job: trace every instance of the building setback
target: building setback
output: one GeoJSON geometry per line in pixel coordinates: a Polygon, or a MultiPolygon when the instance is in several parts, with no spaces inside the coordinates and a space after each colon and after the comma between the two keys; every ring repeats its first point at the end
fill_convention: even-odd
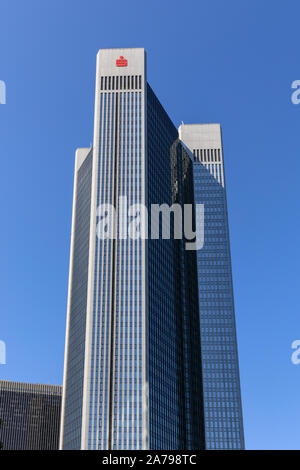
{"type": "MultiPolygon", "coordinates": [[[[204,330],[201,324],[203,303],[198,282],[200,260],[196,251],[185,250],[185,239],[148,239],[125,236],[127,228],[118,223],[118,214],[137,203],[148,207],[148,226],[150,235],[152,229],[151,208],[153,204],[163,205],[202,203],[194,178],[195,166],[189,146],[179,139],[178,132],[147,81],[145,52],[143,48],[131,49],[107,49],[98,51],[96,79],[94,133],[93,147],[76,150],[65,356],[60,443],[60,449],[172,449],[243,448],[242,429],[231,428],[237,417],[218,419],[218,413],[231,412],[232,407],[215,408],[210,415],[206,415],[211,406],[219,403],[204,404],[208,395],[204,383],[209,376],[202,374],[207,365],[202,356],[201,345],[204,330]],[[99,207],[107,203],[116,208],[117,215],[113,228],[115,236],[103,239],[97,235],[99,220],[99,207]],[[239,439],[233,439],[233,433],[239,432],[239,439]],[[207,426],[211,419],[214,425],[207,426]]],[[[211,349],[218,354],[220,334],[211,349]]],[[[216,292],[221,279],[215,276],[216,292]]],[[[235,391],[239,390],[238,375],[232,378],[237,381],[235,391]]],[[[237,371],[237,355],[233,359],[237,371]]],[[[240,401],[238,412],[241,425],[240,401]]],[[[213,341],[214,330],[210,330],[213,341]]]]}
{"type": "Polygon", "coordinates": [[[3,445],[3,450],[57,450],[59,442],[59,427],[61,407],[61,398],[62,386],[13,382],[1,380],[0,383],[0,416],[2,423],[0,430],[0,441],[3,445]]]}

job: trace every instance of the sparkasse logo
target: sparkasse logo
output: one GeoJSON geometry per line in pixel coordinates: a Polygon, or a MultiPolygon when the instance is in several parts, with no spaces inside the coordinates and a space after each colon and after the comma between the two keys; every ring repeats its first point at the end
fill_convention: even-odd
{"type": "Polygon", "coordinates": [[[116,66],[119,67],[124,67],[128,65],[128,63],[127,59],[126,59],[122,56],[120,56],[120,58],[116,60],[116,66]]]}

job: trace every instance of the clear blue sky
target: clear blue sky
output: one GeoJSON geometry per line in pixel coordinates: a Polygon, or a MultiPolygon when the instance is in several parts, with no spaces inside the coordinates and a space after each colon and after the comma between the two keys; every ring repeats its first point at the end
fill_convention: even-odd
{"type": "Polygon", "coordinates": [[[105,1],[83,0],[2,0],[0,8],[0,78],[7,84],[7,105],[0,105],[1,205],[0,257],[1,312],[0,337],[7,344],[7,365],[0,365],[0,377],[9,380],[61,384],[62,380],[73,181],[74,153],[76,147],[89,146],[92,139],[96,52],[101,48],[126,47],[145,47],[148,53],[148,80],[175,123],[221,122],[223,130],[236,309],[246,444],[248,449],[300,449],[300,404],[299,399],[300,367],[291,364],[291,342],[300,338],[299,295],[299,242],[300,236],[299,205],[300,107],[291,103],[291,82],[300,78],[299,45],[300,1],[222,0],[150,0],[105,1]]]}

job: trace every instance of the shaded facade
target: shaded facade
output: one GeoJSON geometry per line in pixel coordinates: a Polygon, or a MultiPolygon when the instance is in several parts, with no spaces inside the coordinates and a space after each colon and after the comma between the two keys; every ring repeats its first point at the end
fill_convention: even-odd
{"type": "Polygon", "coordinates": [[[65,394],[71,398],[67,401],[63,414],[65,430],[65,438],[69,444],[70,448],[80,448],[81,440],[81,433],[84,371],[85,353],[86,314],[88,279],[89,246],[90,224],[91,186],[93,154],[91,149],[77,149],[75,159],[74,187],[70,265],[69,280],[68,310],[70,313],[67,318],[67,328],[65,360],[68,364],[68,375],[64,368],[64,386],[65,394]]]}
{"type": "Polygon", "coordinates": [[[58,450],[59,442],[59,433],[62,387],[53,385],[34,384],[5,381],[0,381],[0,417],[2,421],[2,425],[0,428],[0,441],[3,445],[3,450],[58,450]]]}
{"type": "MultiPolygon", "coordinates": [[[[200,348],[197,285],[196,253],[185,250],[185,239],[175,240],[172,232],[169,239],[162,239],[162,217],[159,222],[160,239],[149,239],[147,248],[148,262],[148,317],[147,328],[149,380],[149,449],[203,449],[205,441],[204,435],[201,371],[201,363],[197,358],[200,348]]],[[[151,233],[151,206],[155,204],[172,206],[174,204],[193,204],[193,177],[191,160],[179,141],[176,129],[149,85],[147,85],[148,186],[148,197],[149,233],[151,233]]]]}
{"type": "MultiPolygon", "coordinates": [[[[204,408],[202,383],[201,345],[197,277],[197,258],[196,251],[186,249],[186,242],[184,227],[184,220],[182,217],[182,239],[177,239],[173,233],[174,255],[175,306],[178,331],[177,342],[181,348],[181,353],[179,357],[179,367],[178,380],[182,391],[179,395],[179,405],[182,411],[182,417],[184,429],[184,440],[182,449],[205,449],[205,443],[204,408]]],[[[178,138],[171,147],[172,205],[180,205],[183,215],[186,204],[194,207],[193,166],[191,158],[178,138]]],[[[193,213],[193,229],[195,229],[195,213],[193,213]]]]}

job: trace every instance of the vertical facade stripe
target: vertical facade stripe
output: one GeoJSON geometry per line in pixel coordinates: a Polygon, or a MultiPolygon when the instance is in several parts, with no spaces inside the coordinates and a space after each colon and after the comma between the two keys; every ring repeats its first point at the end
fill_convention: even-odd
{"type": "MultiPolygon", "coordinates": [[[[92,326],[89,414],[90,429],[88,439],[88,448],[95,449],[141,448],[142,444],[142,422],[136,418],[142,415],[143,388],[141,383],[142,377],[139,371],[146,368],[141,364],[143,345],[140,340],[142,317],[145,313],[145,306],[140,302],[142,285],[142,266],[136,271],[135,266],[142,261],[140,240],[119,239],[119,232],[116,239],[110,240],[95,239],[94,272],[94,284],[92,326]]],[[[142,157],[144,158],[141,145],[141,92],[128,91],[121,92],[101,92],[99,98],[99,157],[97,183],[97,207],[104,203],[110,203],[119,210],[119,196],[126,196],[128,206],[140,202],[142,157]]],[[[120,231],[118,224],[115,228],[120,231]]]]}

